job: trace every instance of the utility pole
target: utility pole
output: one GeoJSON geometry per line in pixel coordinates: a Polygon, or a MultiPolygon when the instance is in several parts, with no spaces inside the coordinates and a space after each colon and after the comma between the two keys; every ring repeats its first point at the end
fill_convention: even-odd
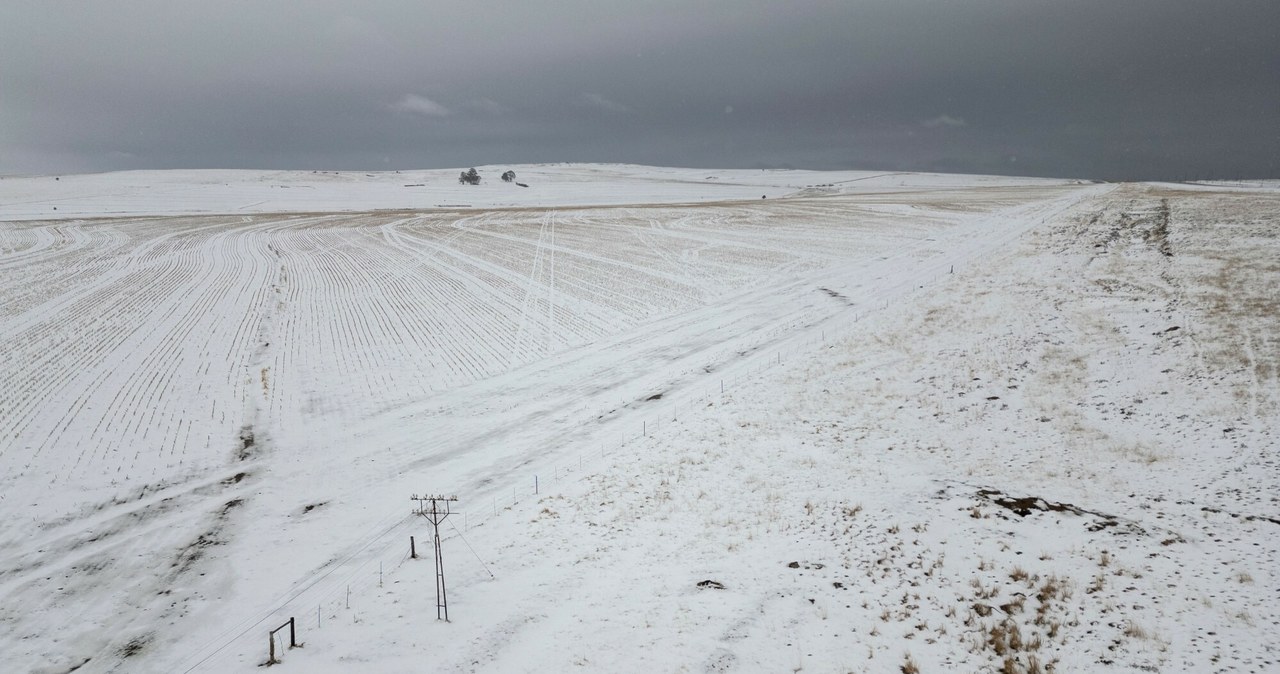
{"type": "Polygon", "coordinates": [[[456,496],[427,495],[421,496],[414,494],[410,500],[418,502],[418,507],[415,513],[427,518],[433,525],[434,538],[437,604],[437,620],[449,621],[448,615],[441,542],[439,531],[439,524],[445,520],[451,513],[451,503],[458,500],[456,496]],[[430,502],[429,510],[426,502],[430,502]]]}

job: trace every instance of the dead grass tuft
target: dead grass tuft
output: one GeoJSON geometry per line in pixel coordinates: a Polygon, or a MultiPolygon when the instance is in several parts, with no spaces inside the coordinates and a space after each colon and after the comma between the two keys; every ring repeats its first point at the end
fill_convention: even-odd
{"type": "Polygon", "coordinates": [[[1146,640],[1150,639],[1150,635],[1145,629],[1134,622],[1130,621],[1126,626],[1124,633],[1127,636],[1137,639],[1146,640]]]}

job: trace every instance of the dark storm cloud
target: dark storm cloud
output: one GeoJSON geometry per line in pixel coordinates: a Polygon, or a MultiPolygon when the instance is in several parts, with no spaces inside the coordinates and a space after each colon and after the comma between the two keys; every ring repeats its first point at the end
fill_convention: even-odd
{"type": "Polygon", "coordinates": [[[442,167],[505,162],[608,161],[725,167],[780,166],[961,171],[1112,178],[1280,176],[1280,57],[1273,28],[1280,23],[1280,3],[1268,1],[1112,0],[852,0],[554,1],[494,2],[317,1],[303,2],[138,0],[119,2],[9,0],[0,9],[0,171],[70,171],[144,167],[381,168],[442,167]]]}

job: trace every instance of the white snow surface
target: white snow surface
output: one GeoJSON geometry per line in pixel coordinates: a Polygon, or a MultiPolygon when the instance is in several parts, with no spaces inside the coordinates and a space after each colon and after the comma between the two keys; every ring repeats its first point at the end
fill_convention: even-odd
{"type": "Polygon", "coordinates": [[[479,166],[480,185],[462,185],[457,169],[379,172],[211,170],[128,171],[82,175],[0,176],[0,221],[113,216],[327,212],[346,212],[382,209],[467,209],[708,202],[806,194],[905,191],[953,186],[965,187],[1064,183],[1055,180],[982,176],[853,171],[831,172],[780,170],[717,170],[598,164],[479,166]],[[513,170],[520,185],[500,181],[505,170],[513,170]]]}
{"type": "Polygon", "coordinates": [[[269,631],[293,619],[301,649],[277,632],[278,672],[519,672],[1280,671],[1280,465],[1276,462],[1280,359],[1280,193],[940,175],[706,170],[567,165],[512,167],[529,189],[499,182],[493,166],[480,187],[456,185],[457,171],[351,174],[181,171],[0,179],[0,402],[0,670],[18,672],[255,672],[268,658],[269,631]],[[441,528],[449,620],[439,620],[430,524],[411,511],[410,495],[457,495],[441,528]]]}

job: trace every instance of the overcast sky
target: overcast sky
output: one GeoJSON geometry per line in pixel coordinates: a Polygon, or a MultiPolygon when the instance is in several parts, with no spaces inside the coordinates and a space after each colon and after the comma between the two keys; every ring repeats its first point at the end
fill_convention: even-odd
{"type": "Polygon", "coordinates": [[[140,168],[403,169],[539,162],[621,162],[679,166],[898,169],[1122,179],[1280,177],[1280,0],[0,0],[0,173],[80,172],[140,168]]]}

